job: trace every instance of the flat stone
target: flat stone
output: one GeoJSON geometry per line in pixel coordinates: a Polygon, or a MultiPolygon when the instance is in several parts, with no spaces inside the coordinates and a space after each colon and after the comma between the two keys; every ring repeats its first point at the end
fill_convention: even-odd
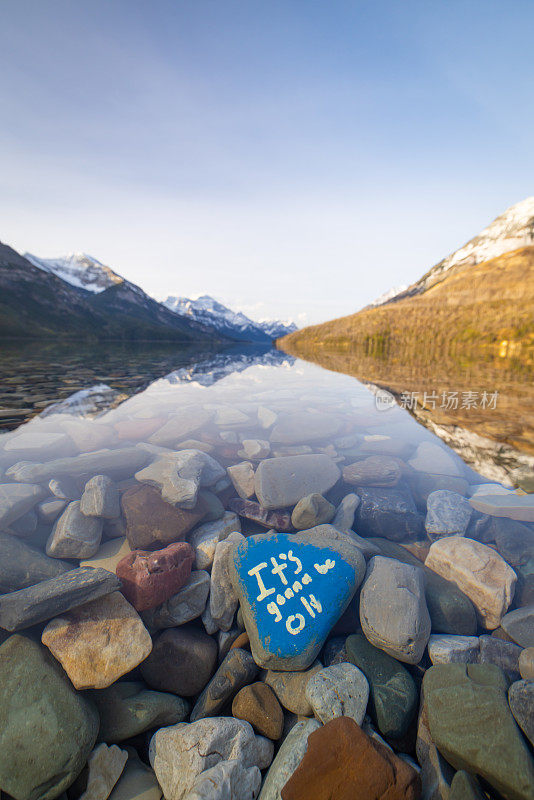
{"type": "Polygon", "coordinates": [[[275,509],[293,506],[304,497],[312,493],[324,494],[336,484],[341,474],[339,468],[327,455],[321,454],[304,455],[265,459],[258,466],[255,476],[255,485],[256,495],[261,506],[268,509],[275,509]]]}
{"type": "Polygon", "coordinates": [[[148,656],[152,648],[152,640],[135,609],[128,603],[120,592],[114,592],[72,610],[48,623],[42,634],[42,641],[62,665],[76,689],[106,688],[135,667],[148,656]]]}
{"type": "Polygon", "coordinates": [[[122,507],[126,521],[126,534],[132,549],[151,549],[158,548],[183,539],[192,528],[202,520],[206,512],[206,508],[203,503],[199,503],[196,508],[190,510],[176,508],[162,499],[160,494],[154,487],[141,485],[127,490],[122,496],[122,507]]]}
{"type": "Polygon", "coordinates": [[[253,682],[259,669],[248,651],[236,648],[229,652],[199,697],[191,713],[191,722],[207,717],[216,717],[224,707],[226,703],[230,701],[241,688],[253,682]]]}
{"type": "Polygon", "coordinates": [[[455,535],[464,536],[472,514],[472,509],[467,500],[455,492],[447,490],[433,491],[428,497],[427,504],[427,513],[425,521],[425,527],[429,538],[433,541],[439,538],[455,535]]]}
{"type": "Polygon", "coordinates": [[[473,538],[487,544],[494,543],[499,554],[513,567],[527,565],[534,559],[534,530],[523,523],[502,517],[489,517],[481,515],[474,527],[473,538]]]}
{"type": "Polygon", "coordinates": [[[163,549],[155,551],[136,550],[125,556],[118,564],[116,570],[117,577],[122,581],[122,593],[138,612],[154,608],[167,600],[178,592],[187,582],[190,576],[194,557],[194,550],[187,542],[179,542],[169,545],[163,549]]]}
{"type": "Polygon", "coordinates": [[[265,406],[258,406],[257,413],[258,421],[263,429],[267,429],[271,427],[277,421],[278,415],[271,409],[265,406]]]}
{"type": "Polygon", "coordinates": [[[470,498],[469,502],[473,508],[485,514],[498,517],[504,517],[524,522],[534,522],[534,494],[522,495],[514,494],[480,495],[476,495],[470,498]]]}
{"type": "Polygon", "coordinates": [[[479,663],[484,664],[493,664],[499,667],[505,674],[510,681],[519,680],[520,676],[519,667],[519,659],[522,649],[514,643],[502,640],[493,636],[483,635],[479,637],[479,663]]]}
{"type": "Polygon", "coordinates": [[[6,527],[6,532],[18,537],[25,539],[31,539],[36,531],[39,523],[39,519],[37,515],[37,511],[32,509],[13,522],[10,526],[6,527]]]}
{"type": "Polygon", "coordinates": [[[512,611],[505,614],[501,621],[501,626],[511,638],[515,642],[523,648],[534,647],[534,605],[530,605],[512,611]]]}
{"type": "MultiPolygon", "coordinates": [[[[207,509],[206,513],[204,517],[204,522],[208,522],[222,519],[225,512],[225,508],[217,494],[215,494],[212,490],[200,488],[198,495],[198,499],[207,509]]],[[[222,487],[219,491],[224,491],[224,489],[229,487],[222,487]]]]}
{"type": "Polygon", "coordinates": [[[360,502],[359,496],[353,493],[348,493],[341,501],[332,520],[332,525],[342,532],[351,532],[354,524],[354,521],[357,508],[360,502]]]}
{"type": "Polygon", "coordinates": [[[451,663],[477,663],[479,654],[479,639],[475,636],[462,636],[452,635],[434,634],[430,636],[428,643],[428,653],[432,664],[451,663]]]}
{"type": "Polygon", "coordinates": [[[465,771],[462,770],[455,773],[452,779],[450,790],[449,800],[486,800],[486,796],[482,791],[476,778],[465,771]]]}
{"type": "Polygon", "coordinates": [[[46,552],[49,556],[59,558],[66,558],[87,559],[95,555],[99,547],[102,534],[102,520],[97,518],[84,516],[80,509],[80,500],[69,503],[65,510],[54,524],[52,531],[46,545],[46,552]]]}
{"type": "Polygon", "coordinates": [[[17,631],[52,618],[82,604],[116,591],[120,586],[119,580],[106,570],[86,567],[64,572],[58,576],[0,597],[0,627],[9,631],[17,631]]]}
{"type": "Polygon", "coordinates": [[[120,681],[105,689],[91,691],[90,697],[98,711],[100,719],[99,740],[111,743],[121,742],[148,730],[178,723],[185,719],[190,711],[188,702],[177,696],[168,692],[153,691],[147,688],[144,683],[137,681],[120,681]]]}
{"type": "Polygon", "coordinates": [[[420,780],[416,771],[387,747],[369,736],[349,717],[338,717],[309,735],[307,749],[298,767],[283,788],[281,794],[282,800],[307,800],[312,797],[316,800],[353,800],[357,798],[386,798],[390,800],[419,800],[421,789],[420,780]]]}
{"type": "Polygon", "coordinates": [[[163,500],[184,509],[193,509],[197,503],[197,498],[200,487],[211,486],[226,475],[224,468],[208,454],[198,450],[180,450],[156,459],[149,465],[135,474],[136,480],[159,489],[163,500]]]}
{"type": "Polygon", "coordinates": [[[432,544],[425,565],[446,579],[454,581],[463,593],[469,597],[475,607],[480,623],[486,628],[491,630],[498,627],[512,600],[516,581],[516,574],[500,555],[488,546],[474,540],[463,537],[454,536],[441,539],[432,544]]]}
{"type": "Polygon", "coordinates": [[[408,464],[419,472],[464,478],[463,472],[458,462],[453,456],[451,451],[448,451],[443,447],[432,442],[423,441],[418,446],[415,455],[408,460],[408,464]]]}
{"type": "Polygon", "coordinates": [[[293,510],[291,517],[292,526],[297,530],[307,530],[318,525],[329,523],[335,515],[336,511],[335,507],[320,494],[314,493],[302,498],[297,504],[293,510]]]}
{"type": "Polygon", "coordinates": [[[352,718],[358,725],[362,724],[366,711],[369,695],[369,684],[364,674],[355,666],[351,663],[340,663],[322,669],[314,674],[307,682],[305,693],[316,717],[324,724],[335,718],[343,716],[352,718]]]}
{"type": "Polygon", "coordinates": [[[244,439],[242,442],[242,450],[238,454],[243,456],[245,458],[255,460],[260,460],[269,456],[271,449],[270,443],[268,441],[259,439],[244,439]]]}
{"type": "Polygon", "coordinates": [[[112,519],[120,516],[120,510],[119,493],[113,481],[107,475],[96,475],[86,483],[80,502],[80,511],[86,516],[92,516],[112,519]]]}
{"type": "Polygon", "coordinates": [[[358,667],[368,680],[370,689],[369,708],[381,734],[389,738],[398,739],[405,735],[415,715],[419,700],[417,689],[413,679],[406,669],[397,660],[370,644],[362,634],[350,635],[345,643],[349,660],[358,667]]]}
{"type": "Polygon", "coordinates": [[[413,445],[401,439],[379,434],[366,434],[363,441],[360,446],[360,453],[365,454],[395,457],[404,460],[413,453],[413,445]]]}
{"type": "Polygon", "coordinates": [[[284,716],[280,705],[271,688],[263,682],[256,682],[242,688],[235,696],[232,705],[232,715],[236,718],[245,720],[250,723],[257,734],[265,736],[270,739],[277,740],[281,737],[283,728],[284,716]]]}
{"type": "Polygon", "coordinates": [[[330,526],[319,526],[304,533],[294,534],[263,534],[249,537],[235,547],[230,569],[231,579],[238,596],[254,659],[260,666],[291,671],[305,669],[314,661],[329,633],[350,602],[363,577],[365,562],[361,553],[346,536],[330,526]]]}
{"type": "Polygon", "coordinates": [[[210,578],[209,573],[203,570],[191,571],[189,580],[184,587],[162,604],[153,609],[143,612],[143,620],[150,630],[158,630],[182,625],[199,617],[205,609],[210,589],[210,578]]]}
{"type": "Polygon", "coordinates": [[[105,474],[113,480],[123,480],[145,465],[150,457],[148,453],[137,447],[130,447],[113,450],[105,449],[80,454],[76,456],[57,459],[43,463],[34,463],[25,461],[16,463],[6,471],[6,475],[18,482],[48,484],[50,480],[72,480],[86,481],[98,474],[105,474]]]}
{"type": "Polygon", "coordinates": [[[166,630],[154,639],[152,652],[140,667],[142,676],[149,686],[160,691],[169,692],[186,697],[191,697],[200,693],[206,686],[213,674],[217,663],[217,643],[200,629],[186,626],[166,630]]]}
{"type": "Polygon", "coordinates": [[[402,472],[397,460],[386,456],[370,456],[368,458],[358,461],[343,468],[343,479],[346,483],[357,486],[389,487],[394,486],[398,483],[402,476],[402,472]]]}
{"type": "Polygon", "coordinates": [[[122,772],[128,758],[128,753],[115,745],[108,746],[104,743],[100,743],[89,756],[88,765],[87,787],[78,800],[107,800],[122,772]]]}
{"type": "Polygon", "coordinates": [[[315,413],[301,412],[281,415],[271,431],[270,438],[271,443],[282,444],[306,444],[323,439],[330,440],[341,430],[342,422],[333,416],[315,413]]]}
{"type": "Polygon", "coordinates": [[[228,508],[237,514],[270,530],[274,529],[283,532],[292,531],[293,527],[291,521],[291,516],[289,512],[281,510],[267,510],[255,501],[232,498],[228,504],[228,508]]]}
{"type": "Polygon", "coordinates": [[[46,496],[47,492],[41,486],[30,484],[5,483],[0,485],[0,527],[4,529],[31,509],[41,500],[46,496]]]}
{"type": "Polygon", "coordinates": [[[519,666],[521,677],[526,680],[534,680],[534,647],[530,647],[523,650],[519,657],[519,666]]]}
{"type": "Polygon", "coordinates": [[[95,555],[91,558],[80,562],[80,567],[91,567],[104,569],[116,575],[116,567],[121,560],[131,552],[127,539],[124,537],[110,539],[101,544],[95,555]]]}
{"type": "Polygon", "coordinates": [[[128,760],[120,777],[110,795],[108,800],[161,800],[162,793],[153,770],[141,761],[133,748],[127,746],[128,760]]]}
{"type": "Polygon", "coordinates": [[[435,491],[442,490],[449,490],[465,497],[469,489],[469,485],[466,479],[453,476],[428,474],[414,471],[405,475],[405,478],[412,492],[417,508],[426,512],[428,496],[435,491]]]}
{"type": "Polygon", "coordinates": [[[45,648],[25,636],[17,635],[8,638],[0,647],[0,783],[2,790],[18,800],[54,800],[71,785],[85,764],[96,740],[99,722],[96,710],[86,698],[76,692],[60,666],[45,648]]]}
{"type": "Polygon", "coordinates": [[[306,695],[306,686],[313,676],[323,669],[322,664],[317,660],[307,669],[303,671],[293,672],[288,672],[268,670],[265,677],[265,682],[274,692],[281,705],[289,711],[300,716],[309,716],[313,715],[313,708],[309,700],[306,695]]]}
{"type": "Polygon", "coordinates": [[[377,536],[396,541],[421,538],[424,530],[422,517],[418,514],[411,494],[408,487],[401,481],[396,487],[386,488],[362,487],[357,489],[360,500],[356,515],[357,529],[364,536],[377,536]]]}
{"type": "Polygon", "coordinates": [[[228,631],[231,627],[239,601],[237,591],[232,582],[230,575],[230,566],[234,548],[247,540],[239,533],[232,533],[224,540],[218,543],[216,547],[211,576],[210,601],[210,610],[212,618],[220,630],[228,631]]]}
{"type": "Polygon", "coordinates": [[[49,558],[39,551],[17,538],[0,532],[0,593],[6,593],[24,589],[38,583],[58,576],[70,570],[73,565],[56,559],[49,558]]]}
{"type": "Polygon", "coordinates": [[[13,457],[13,461],[25,459],[26,460],[39,460],[49,458],[52,454],[56,456],[61,455],[68,455],[72,453],[73,445],[72,441],[69,436],[62,432],[49,432],[43,431],[39,432],[34,430],[26,432],[27,433],[15,431],[15,435],[9,435],[3,447],[4,451],[13,457]]]}
{"type": "Polygon", "coordinates": [[[225,800],[230,797],[234,800],[248,800],[257,796],[261,783],[261,771],[255,766],[249,768],[243,767],[238,760],[228,760],[219,763],[201,774],[188,795],[189,800],[225,800]]]}
{"type": "Polygon", "coordinates": [[[301,761],[306,751],[309,734],[320,727],[320,723],[314,719],[305,719],[298,721],[283,740],[274,760],[265,777],[258,800],[281,800],[281,791],[286,783],[301,761]]]}
{"type": "Polygon", "coordinates": [[[188,539],[195,552],[195,563],[198,570],[209,570],[212,566],[216,547],[219,542],[224,540],[233,532],[241,532],[241,524],[237,514],[230,512],[225,512],[222,518],[217,520],[203,523],[199,525],[189,534],[188,539]]]}
{"type": "Polygon", "coordinates": [[[470,599],[462,592],[454,582],[447,580],[424,565],[408,550],[408,546],[402,546],[383,538],[371,538],[370,543],[378,547],[384,556],[388,556],[423,569],[425,578],[425,595],[433,632],[455,635],[474,635],[477,631],[477,622],[475,609],[470,599]]]}
{"type": "Polygon", "coordinates": [[[253,497],[255,493],[255,486],[254,482],[255,472],[254,468],[251,463],[246,461],[233,465],[227,468],[227,472],[233,485],[241,499],[249,499],[253,497]]]}
{"type": "Polygon", "coordinates": [[[441,664],[432,667],[424,674],[423,687],[431,736],[441,753],[456,770],[462,769],[480,776],[505,797],[517,800],[527,800],[533,797],[534,777],[534,762],[510,712],[507,699],[507,680],[499,668],[489,664],[441,664]]]}
{"type": "Polygon", "coordinates": [[[375,556],[369,562],[366,575],[360,595],[360,619],[363,632],[370,643],[397,659],[406,663],[415,664],[421,660],[431,631],[431,623],[425,599],[423,573],[419,568],[382,556],[375,556]]]}
{"type": "Polygon", "coordinates": [[[225,406],[217,409],[215,416],[215,424],[222,427],[246,427],[250,422],[249,417],[241,410],[232,406],[225,406]]]}
{"type": "Polygon", "coordinates": [[[512,683],[508,691],[508,699],[511,711],[516,721],[529,741],[534,747],[534,681],[530,680],[520,680],[512,683]]]}
{"type": "Polygon", "coordinates": [[[47,499],[40,502],[37,507],[38,518],[47,524],[53,524],[67,506],[67,501],[53,498],[51,499],[47,499]]]}
{"type": "Polygon", "coordinates": [[[148,441],[152,444],[166,446],[172,446],[195,434],[203,428],[209,421],[212,415],[211,413],[198,406],[189,406],[182,409],[161,426],[158,430],[149,437],[148,441]]]}
{"type": "MultiPolygon", "coordinates": [[[[253,768],[258,770],[265,769],[271,763],[273,752],[273,743],[263,737],[256,736],[249,723],[229,717],[201,719],[191,724],[181,724],[161,729],[155,733],[150,742],[149,758],[163,792],[166,800],[188,800],[205,773],[222,763],[227,764],[235,761],[245,770],[253,768]]],[[[235,795],[228,793],[225,797],[234,799],[235,795]]],[[[247,796],[252,799],[254,793],[247,796]]],[[[216,795],[222,799],[225,795],[216,795]]]]}

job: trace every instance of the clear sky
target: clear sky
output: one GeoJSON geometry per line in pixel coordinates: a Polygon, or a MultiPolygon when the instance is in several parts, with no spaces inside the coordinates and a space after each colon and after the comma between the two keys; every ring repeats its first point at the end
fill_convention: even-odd
{"type": "Polygon", "coordinates": [[[0,13],[0,240],[47,258],[78,250],[90,253],[155,296],[210,294],[254,317],[291,317],[302,324],[351,313],[394,285],[412,281],[477,232],[510,205],[533,193],[534,53],[534,3],[530,0],[71,0],[1,0],[0,13]]]}

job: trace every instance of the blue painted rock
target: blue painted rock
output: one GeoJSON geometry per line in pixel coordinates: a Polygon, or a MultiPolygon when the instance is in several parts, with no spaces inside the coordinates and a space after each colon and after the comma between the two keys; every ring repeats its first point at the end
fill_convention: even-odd
{"type": "Polygon", "coordinates": [[[239,597],[244,621],[250,640],[253,657],[258,665],[277,670],[293,671],[306,669],[315,659],[329,633],[349,603],[362,580],[365,570],[365,562],[361,553],[348,536],[327,525],[322,525],[300,534],[269,533],[252,536],[235,546],[230,567],[230,577],[239,597]]]}

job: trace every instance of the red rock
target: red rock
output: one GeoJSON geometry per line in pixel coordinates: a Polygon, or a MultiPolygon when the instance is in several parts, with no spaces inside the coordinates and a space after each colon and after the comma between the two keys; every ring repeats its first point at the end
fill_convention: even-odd
{"type": "Polygon", "coordinates": [[[338,717],[310,734],[306,752],[300,764],[283,788],[281,794],[282,800],[356,800],[419,800],[421,793],[420,777],[415,770],[386,747],[364,733],[354,720],[348,717],[338,717]]]}
{"type": "Polygon", "coordinates": [[[236,498],[232,498],[228,503],[228,508],[238,514],[238,515],[255,522],[268,529],[274,529],[281,532],[290,532],[294,531],[291,521],[291,514],[285,511],[277,510],[267,510],[255,501],[236,498]]]}
{"type": "Polygon", "coordinates": [[[181,542],[172,544],[161,550],[155,551],[136,550],[124,557],[118,564],[115,572],[122,582],[122,592],[125,597],[139,612],[153,608],[162,603],[177,592],[189,579],[195,555],[193,548],[188,543],[181,542]]]}
{"type": "Polygon", "coordinates": [[[180,509],[164,501],[158,489],[147,485],[137,485],[127,490],[122,496],[121,502],[126,524],[126,535],[132,551],[139,548],[148,549],[155,549],[184,539],[186,535],[207,514],[207,506],[201,499],[193,510],[180,509]]]}

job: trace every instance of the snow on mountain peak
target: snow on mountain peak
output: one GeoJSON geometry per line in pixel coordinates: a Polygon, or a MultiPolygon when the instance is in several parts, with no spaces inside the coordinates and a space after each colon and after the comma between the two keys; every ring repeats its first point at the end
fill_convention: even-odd
{"type": "Polygon", "coordinates": [[[63,280],[76,287],[98,294],[114,284],[122,283],[124,279],[107,266],[88,254],[81,252],[73,252],[57,258],[44,259],[29,253],[24,253],[24,257],[36,267],[46,272],[53,273],[63,280]]]}

